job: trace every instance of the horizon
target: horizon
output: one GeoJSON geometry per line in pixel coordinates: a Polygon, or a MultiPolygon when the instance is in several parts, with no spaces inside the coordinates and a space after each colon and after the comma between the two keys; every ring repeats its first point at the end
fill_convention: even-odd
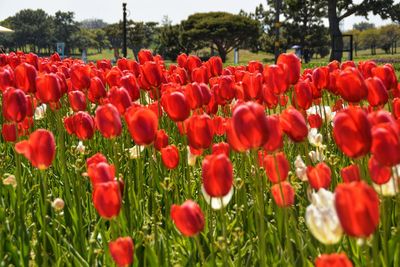
{"type": "MultiPolygon", "coordinates": [[[[160,23],[166,15],[174,24],[178,24],[192,14],[201,12],[222,11],[238,14],[241,9],[247,12],[254,12],[255,8],[260,4],[266,5],[266,1],[256,0],[244,0],[240,1],[222,0],[216,1],[210,0],[198,1],[176,0],[171,0],[167,2],[150,0],[137,3],[131,0],[116,0],[112,5],[107,0],[91,0],[85,1],[73,0],[63,1],[39,0],[35,1],[25,0],[13,1],[8,0],[0,2],[0,21],[14,15],[21,10],[26,9],[42,9],[50,15],[54,15],[59,10],[65,12],[70,11],[74,12],[76,22],[88,19],[100,19],[107,23],[115,23],[122,19],[122,3],[127,2],[128,20],[149,22],[152,21],[160,23]],[[102,14],[96,9],[91,7],[95,4],[101,6],[107,6],[107,11],[102,14]]],[[[382,20],[380,17],[369,14],[368,20],[363,17],[357,16],[352,16],[344,20],[343,27],[344,31],[352,29],[354,23],[365,22],[373,23],[377,27],[393,23],[391,20],[382,20]]],[[[328,26],[327,19],[323,19],[324,25],[328,26]]]]}

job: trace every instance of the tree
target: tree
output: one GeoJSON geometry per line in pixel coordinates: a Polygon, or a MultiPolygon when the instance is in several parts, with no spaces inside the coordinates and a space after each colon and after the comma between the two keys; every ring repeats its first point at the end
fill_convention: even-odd
{"type": "Polygon", "coordinates": [[[57,42],[65,42],[65,50],[68,55],[70,51],[70,50],[73,46],[73,35],[80,31],[79,30],[78,24],[74,19],[74,12],[64,12],[58,11],[55,13],[54,22],[54,36],[57,42]]]}
{"type": "Polygon", "coordinates": [[[379,34],[378,41],[379,47],[383,49],[386,53],[390,53],[390,51],[393,46],[400,36],[400,30],[398,25],[393,24],[389,25],[383,26],[379,28],[379,34]]]}
{"type": "Polygon", "coordinates": [[[282,12],[285,18],[284,24],[286,31],[288,43],[293,45],[297,44],[304,48],[305,47],[310,47],[325,46],[327,42],[327,38],[322,38],[322,40],[317,37],[321,37],[321,31],[325,34],[326,32],[323,25],[322,18],[326,13],[323,2],[322,4],[320,0],[284,0],[283,5],[282,12]]]}
{"type": "Polygon", "coordinates": [[[383,18],[395,18],[396,14],[393,9],[398,11],[400,4],[394,5],[394,0],[364,0],[358,3],[352,0],[325,0],[320,2],[326,3],[328,12],[329,29],[330,33],[331,39],[336,40],[333,42],[334,46],[332,48],[331,53],[330,60],[341,60],[342,56],[343,42],[342,34],[339,27],[340,22],[344,19],[352,15],[355,15],[367,17],[369,12],[371,12],[375,15],[379,15],[383,18]]]}
{"type": "Polygon", "coordinates": [[[102,51],[102,49],[111,47],[110,46],[110,43],[107,37],[106,32],[102,29],[94,29],[90,31],[94,34],[94,40],[96,41],[96,45],[95,47],[98,51],[100,54],[102,51]]]}
{"type": "Polygon", "coordinates": [[[14,37],[15,45],[25,51],[27,47],[25,46],[29,45],[31,51],[38,52],[40,49],[48,47],[50,40],[52,40],[52,20],[50,16],[44,11],[40,9],[35,10],[29,9],[25,9],[20,11],[13,16],[8,19],[11,25],[10,25],[14,30],[14,37]]]}
{"type": "Polygon", "coordinates": [[[375,55],[376,53],[376,48],[379,38],[379,33],[377,29],[373,28],[362,31],[360,34],[360,45],[363,49],[367,49],[370,48],[371,50],[371,55],[375,55]]]}
{"type": "Polygon", "coordinates": [[[137,60],[137,55],[141,48],[148,48],[152,45],[154,38],[156,27],[159,24],[156,22],[136,22],[130,21],[126,24],[130,25],[128,27],[127,40],[128,38],[128,47],[132,49],[135,57],[137,60]]]}
{"type": "Polygon", "coordinates": [[[198,45],[198,49],[201,45],[203,47],[210,46],[218,51],[219,55],[224,62],[225,62],[227,54],[235,48],[248,48],[250,44],[256,44],[260,34],[260,25],[258,21],[244,16],[231,14],[224,12],[211,12],[207,13],[197,13],[189,16],[187,20],[181,22],[183,32],[181,37],[186,40],[190,40],[198,45]]]}
{"type": "Polygon", "coordinates": [[[365,22],[361,22],[359,23],[353,24],[353,29],[356,30],[361,31],[373,28],[375,28],[375,25],[372,23],[365,22]]]}
{"type": "Polygon", "coordinates": [[[156,48],[156,52],[163,56],[165,59],[175,60],[181,52],[187,52],[183,46],[181,37],[182,31],[181,33],[180,25],[165,25],[159,29],[158,40],[158,45],[156,48]]]}
{"type": "Polygon", "coordinates": [[[97,19],[95,18],[93,19],[86,19],[82,21],[79,23],[81,28],[88,29],[101,29],[107,26],[108,24],[101,19],[97,19]]]}

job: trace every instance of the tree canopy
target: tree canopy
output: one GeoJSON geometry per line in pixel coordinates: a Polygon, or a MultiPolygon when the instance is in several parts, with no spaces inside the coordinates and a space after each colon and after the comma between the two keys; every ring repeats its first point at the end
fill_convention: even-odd
{"type": "Polygon", "coordinates": [[[256,43],[260,35],[260,25],[257,21],[247,17],[223,12],[211,12],[207,13],[197,13],[188,17],[189,18],[181,23],[183,32],[182,37],[197,43],[201,47],[210,46],[217,50],[222,60],[225,61],[227,54],[235,48],[248,47],[256,43]]]}

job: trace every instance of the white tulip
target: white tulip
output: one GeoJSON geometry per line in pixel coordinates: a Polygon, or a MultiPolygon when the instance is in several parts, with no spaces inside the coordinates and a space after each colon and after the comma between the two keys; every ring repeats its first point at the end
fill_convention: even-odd
{"type": "Polygon", "coordinates": [[[85,152],[86,147],[84,146],[82,141],[79,141],[77,147],[76,146],[76,151],[82,154],[86,153],[85,152]]]}
{"type": "Polygon", "coordinates": [[[34,119],[36,120],[40,120],[44,118],[47,108],[47,105],[46,104],[42,104],[36,108],[34,114],[34,119]]]}
{"type": "Polygon", "coordinates": [[[190,151],[190,147],[188,145],[187,147],[187,157],[188,165],[191,166],[195,166],[197,157],[199,156],[196,155],[191,153],[190,151]]]}
{"type": "Polygon", "coordinates": [[[376,192],[384,196],[394,196],[398,193],[399,193],[400,168],[400,164],[393,167],[392,170],[393,175],[387,183],[380,185],[373,183],[373,186],[376,192]]]}
{"type": "Polygon", "coordinates": [[[343,234],[343,230],[339,221],[334,204],[335,195],[331,192],[322,188],[316,193],[312,193],[312,203],[307,207],[305,216],[307,225],[310,231],[316,239],[325,244],[334,244],[340,241],[343,234]]]}
{"type": "Polygon", "coordinates": [[[137,145],[133,146],[134,147],[128,149],[129,153],[130,160],[131,159],[135,159],[139,158],[141,153],[144,150],[144,146],[140,146],[137,145]]]}
{"type": "Polygon", "coordinates": [[[300,155],[297,155],[295,162],[295,172],[297,177],[302,181],[307,181],[308,179],[306,172],[307,168],[306,164],[305,164],[300,155]]]}
{"type": "Polygon", "coordinates": [[[205,200],[208,204],[210,204],[212,209],[217,210],[221,209],[223,207],[227,206],[232,198],[234,191],[233,185],[227,195],[220,197],[211,197],[206,191],[203,185],[202,187],[202,193],[205,200]]]}

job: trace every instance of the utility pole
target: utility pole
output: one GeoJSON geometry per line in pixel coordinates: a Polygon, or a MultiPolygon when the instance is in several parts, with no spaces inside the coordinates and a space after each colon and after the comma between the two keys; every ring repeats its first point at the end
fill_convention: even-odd
{"type": "Polygon", "coordinates": [[[275,0],[275,41],[274,45],[275,63],[277,62],[278,57],[280,53],[280,42],[279,38],[280,34],[280,18],[279,20],[280,15],[280,11],[282,4],[282,0],[275,0]]]}
{"type": "Polygon", "coordinates": [[[123,55],[126,59],[127,55],[127,18],[126,5],[128,4],[124,3],[122,4],[123,8],[123,47],[122,49],[123,55]]]}

